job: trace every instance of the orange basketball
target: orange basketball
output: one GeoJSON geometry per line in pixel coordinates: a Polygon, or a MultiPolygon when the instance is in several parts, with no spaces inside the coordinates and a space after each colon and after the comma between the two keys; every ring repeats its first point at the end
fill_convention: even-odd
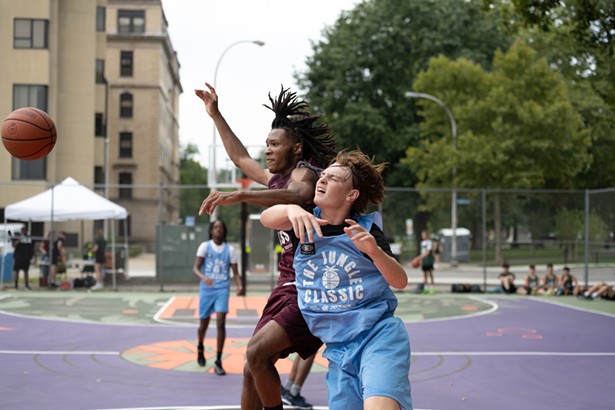
{"type": "Polygon", "coordinates": [[[421,265],[421,261],[419,257],[416,257],[411,260],[411,265],[413,268],[417,268],[421,265]]]}
{"type": "Polygon", "coordinates": [[[53,149],[55,145],[57,136],[56,128],[54,122],[48,114],[42,110],[31,107],[24,107],[15,110],[8,115],[3,122],[1,131],[2,143],[10,154],[15,157],[22,160],[34,160],[42,158],[48,155],[53,149]]]}

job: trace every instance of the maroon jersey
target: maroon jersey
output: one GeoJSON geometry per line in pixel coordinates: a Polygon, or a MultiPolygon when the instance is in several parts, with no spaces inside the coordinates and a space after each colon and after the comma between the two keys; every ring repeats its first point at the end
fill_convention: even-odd
{"type": "MultiPolygon", "coordinates": [[[[295,281],[295,272],[293,266],[294,251],[298,241],[292,230],[288,231],[282,231],[277,231],[278,237],[282,250],[280,261],[278,265],[279,269],[278,286],[282,285],[286,283],[295,281]]],[[[280,174],[276,174],[268,181],[268,189],[286,189],[288,185],[292,171],[284,175],[280,174]]],[[[319,178],[321,169],[314,166],[306,162],[302,161],[297,164],[296,168],[306,167],[313,171],[319,178]]],[[[303,206],[310,211],[311,208],[303,206]]]]}

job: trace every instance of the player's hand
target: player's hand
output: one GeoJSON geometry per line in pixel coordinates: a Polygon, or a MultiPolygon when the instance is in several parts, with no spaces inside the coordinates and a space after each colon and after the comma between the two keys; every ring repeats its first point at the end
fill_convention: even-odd
{"type": "Polygon", "coordinates": [[[314,243],[314,231],[318,236],[322,237],[322,232],[320,226],[328,224],[326,220],[318,218],[311,213],[306,211],[298,206],[289,206],[287,212],[287,216],[293,227],[293,231],[300,241],[300,243],[314,243]]]}
{"type": "Polygon", "coordinates": [[[226,192],[216,191],[210,193],[207,198],[204,199],[200,207],[199,212],[199,216],[206,212],[209,214],[212,214],[216,206],[221,205],[229,205],[234,204],[238,202],[237,193],[236,191],[232,192],[226,192]]]}
{"type": "Polygon", "coordinates": [[[346,219],[345,222],[351,226],[349,226],[344,228],[344,232],[348,235],[358,249],[362,252],[368,255],[372,254],[377,248],[376,240],[371,233],[361,226],[355,221],[351,219],[346,219]]]}
{"type": "Polygon", "coordinates": [[[212,286],[214,282],[213,279],[212,279],[208,277],[205,277],[201,280],[208,286],[212,286]]]}
{"type": "Polygon", "coordinates": [[[206,111],[211,117],[219,113],[218,106],[218,97],[216,92],[214,88],[210,84],[206,82],[205,84],[209,91],[201,89],[195,89],[195,93],[197,97],[198,97],[203,101],[205,105],[206,111]]]}

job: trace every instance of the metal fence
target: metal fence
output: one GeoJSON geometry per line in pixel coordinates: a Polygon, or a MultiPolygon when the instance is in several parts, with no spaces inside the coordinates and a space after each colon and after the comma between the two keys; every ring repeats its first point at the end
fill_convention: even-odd
{"type": "MultiPolygon", "coordinates": [[[[612,281],[615,268],[615,188],[597,190],[527,190],[457,189],[456,211],[457,215],[457,261],[460,268],[471,266],[484,272],[497,269],[504,263],[521,266],[553,264],[574,266],[580,282],[612,281]]],[[[110,200],[128,209],[129,221],[125,228],[120,224],[116,233],[120,241],[127,233],[129,245],[150,252],[157,252],[156,227],[160,225],[208,225],[209,215],[197,216],[200,204],[210,191],[207,186],[136,185],[89,186],[102,196],[107,192],[110,200]]],[[[398,250],[401,262],[405,263],[418,253],[421,230],[427,230],[442,241],[442,260],[445,265],[452,259],[451,239],[450,232],[453,209],[451,189],[421,189],[388,187],[386,191],[385,203],[378,207],[383,216],[385,234],[398,250]]],[[[248,216],[260,213],[259,206],[235,204],[220,207],[218,218],[226,223],[229,229],[228,241],[241,244],[249,240],[248,216]]],[[[94,230],[102,222],[93,222],[92,226],[74,225],[68,229],[79,232],[78,244],[92,239],[94,230]]],[[[0,194],[2,208],[7,205],[0,194]]],[[[40,229],[41,236],[48,226],[40,229]]],[[[9,183],[1,184],[3,191],[9,183]]]]}

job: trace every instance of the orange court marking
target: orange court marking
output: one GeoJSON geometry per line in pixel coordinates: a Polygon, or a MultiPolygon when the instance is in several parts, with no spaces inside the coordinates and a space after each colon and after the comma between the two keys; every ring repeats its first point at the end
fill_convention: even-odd
{"type": "Polygon", "coordinates": [[[462,305],[461,310],[466,311],[474,311],[478,310],[478,307],[476,306],[463,306],[462,305]]]}
{"type": "MultiPolygon", "coordinates": [[[[236,318],[238,310],[254,310],[257,317],[261,316],[267,300],[267,296],[230,296],[229,301],[229,311],[226,318],[236,318]]],[[[177,310],[193,310],[193,317],[198,319],[199,301],[199,296],[176,296],[173,300],[160,314],[160,318],[165,319],[169,319],[173,318],[177,310]]]]}
{"type": "MultiPolygon", "coordinates": [[[[122,357],[132,362],[149,367],[166,370],[203,371],[213,373],[213,363],[215,359],[217,342],[215,338],[205,338],[204,343],[205,357],[208,365],[203,369],[196,364],[196,340],[177,340],[153,343],[130,348],[122,352],[122,357]]],[[[246,348],[250,338],[226,338],[225,343],[222,362],[225,369],[229,374],[242,374],[245,361],[246,348]]],[[[321,356],[323,348],[317,353],[314,363],[313,371],[320,372],[327,370],[327,360],[321,356]]],[[[282,359],[277,361],[275,365],[280,374],[289,374],[292,367],[293,359],[287,360],[282,359]]]]}
{"type": "Polygon", "coordinates": [[[121,312],[124,314],[137,314],[138,312],[137,310],[133,309],[126,309],[121,312]]]}

